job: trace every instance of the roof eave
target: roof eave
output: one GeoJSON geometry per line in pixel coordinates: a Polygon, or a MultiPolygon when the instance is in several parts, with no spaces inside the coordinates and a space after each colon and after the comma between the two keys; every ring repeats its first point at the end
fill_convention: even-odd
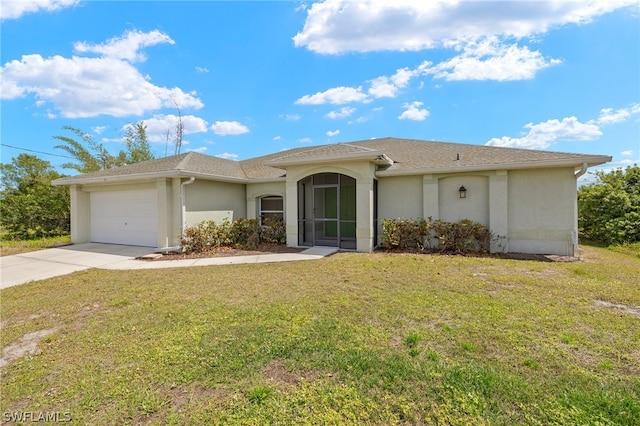
{"type": "Polygon", "coordinates": [[[176,170],[172,171],[168,171],[145,173],[140,173],[125,175],[120,175],[79,178],[74,177],[68,178],[63,178],[52,181],[52,184],[60,186],[69,185],[107,184],[112,183],[131,182],[149,180],[160,178],[169,178],[192,177],[202,179],[233,183],[246,183],[250,181],[249,179],[203,173],[199,172],[191,172],[184,170],[176,170]]]}
{"type": "Polygon", "coordinates": [[[586,163],[588,167],[592,167],[610,162],[613,158],[610,156],[589,156],[589,157],[555,160],[503,163],[440,167],[420,167],[408,169],[392,169],[380,170],[376,172],[376,176],[394,176],[411,175],[434,174],[450,173],[473,172],[482,172],[498,170],[540,169],[545,168],[572,167],[577,168],[586,163]]]}
{"type": "Polygon", "coordinates": [[[252,178],[246,183],[271,183],[286,182],[286,176],[287,175],[274,178],[252,178]]]}

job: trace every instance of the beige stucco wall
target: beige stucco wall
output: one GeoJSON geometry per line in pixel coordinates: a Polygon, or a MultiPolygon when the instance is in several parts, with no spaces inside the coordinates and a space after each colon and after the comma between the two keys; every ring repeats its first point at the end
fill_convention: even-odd
{"type": "Polygon", "coordinates": [[[88,192],[84,191],[82,185],[72,185],[70,188],[70,192],[71,236],[71,242],[75,244],[90,242],[90,196],[88,192]]]}
{"type": "Polygon", "coordinates": [[[465,175],[460,176],[450,176],[439,179],[439,194],[438,198],[439,214],[439,219],[447,221],[454,222],[467,219],[489,226],[489,176],[465,175]],[[467,189],[466,198],[460,198],[459,188],[463,186],[467,189]]]}
{"type": "Polygon", "coordinates": [[[422,176],[398,176],[378,179],[378,215],[379,219],[388,218],[408,218],[412,219],[419,218],[423,216],[422,176]]]}
{"type": "MultiPolygon", "coordinates": [[[[247,184],[246,188],[247,218],[252,219],[257,218],[260,206],[259,201],[260,198],[271,195],[280,196],[286,199],[286,183],[284,181],[280,182],[254,183],[247,184]]],[[[285,211],[284,213],[285,221],[287,216],[286,201],[285,202],[285,211]]]]}
{"type": "Polygon", "coordinates": [[[523,170],[509,171],[508,203],[508,225],[509,251],[518,252],[573,255],[577,229],[576,181],[572,167],[563,169],[523,170]]]}
{"type": "Polygon", "coordinates": [[[573,168],[557,169],[540,169],[505,171],[495,171],[461,174],[440,174],[400,177],[379,177],[379,219],[392,218],[416,218],[420,217],[454,221],[469,219],[486,225],[498,238],[492,246],[492,251],[502,251],[570,255],[574,254],[577,231],[576,181],[573,168]],[[467,189],[467,197],[463,199],[458,198],[460,185],[467,189]]]}
{"type": "Polygon", "coordinates": [[[201,180],[196,179],[194,183],[185,186],[185,223],[186,227],[195,225],[204,220],[213,220],[219,223],[226,218],[232,221],[241,217],[247,217],[246,194],[245,184],[241,184],[201,180]]]}

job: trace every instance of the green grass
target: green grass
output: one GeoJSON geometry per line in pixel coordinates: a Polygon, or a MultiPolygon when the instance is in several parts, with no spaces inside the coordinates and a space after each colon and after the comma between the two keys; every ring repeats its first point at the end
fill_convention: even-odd
{"type": "Polygon", "coordinates": [[[14,360],[2,370],[0,411],[68,412],[76,424],[146,424],[169,425],[232,424],[361,424],[621,425],[640,424],[640,318],[633,309],[640,307],[640,263],[635,256],[587,246],[582,263],[551,263],[468,257],[340,253],[320,261],[253,265],[234,265],[183,269],[124,271],[91,270],[2,290],[2,345],[4,349],[28,333],[52,329],[56,331],[39,341],[36,352],[14,360]]]}
{"type": "Polygon", "coordinates": [[[56,247],[62,245],[70,244],[70,235],[66,236],[52,237],[30,240],[13,240],[0,238],[0,256],[4,256],[17,254],[39,250],[47,248],[56,247]]]}
{"type": "Polygon", "coordinates": [[[629,243],[620,245],[610,246],[609,249],[616,252],[628,254],[636,257],[640,259],[640,241],[635,243],[629,243]]]}

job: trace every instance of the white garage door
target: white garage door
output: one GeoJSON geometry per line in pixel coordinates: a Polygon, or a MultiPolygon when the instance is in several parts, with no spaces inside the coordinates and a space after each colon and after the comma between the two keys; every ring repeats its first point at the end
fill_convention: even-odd
{"type": "Polygon", "coordinates": [[[156,190],[132,190],[126,191],[92,192],[90,196],[91,212],[91,241],[95,242],[156,247],[157,243],[157,195],[156,190]]]}

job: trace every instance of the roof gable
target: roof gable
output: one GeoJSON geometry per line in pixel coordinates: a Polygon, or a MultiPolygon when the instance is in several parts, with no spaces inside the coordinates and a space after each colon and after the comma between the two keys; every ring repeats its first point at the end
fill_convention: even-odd
{"type": "Polygon", "coordinates": [[[299,164],[329,162],[335,162],[349,160],[373,160],[384,154],[384,149],[378,149],[347,143],[323,145],[306,150],[297,150],[297,151],[266,162],[267,165],[278,166],[283,166],[295,164],[299,164]]]}

